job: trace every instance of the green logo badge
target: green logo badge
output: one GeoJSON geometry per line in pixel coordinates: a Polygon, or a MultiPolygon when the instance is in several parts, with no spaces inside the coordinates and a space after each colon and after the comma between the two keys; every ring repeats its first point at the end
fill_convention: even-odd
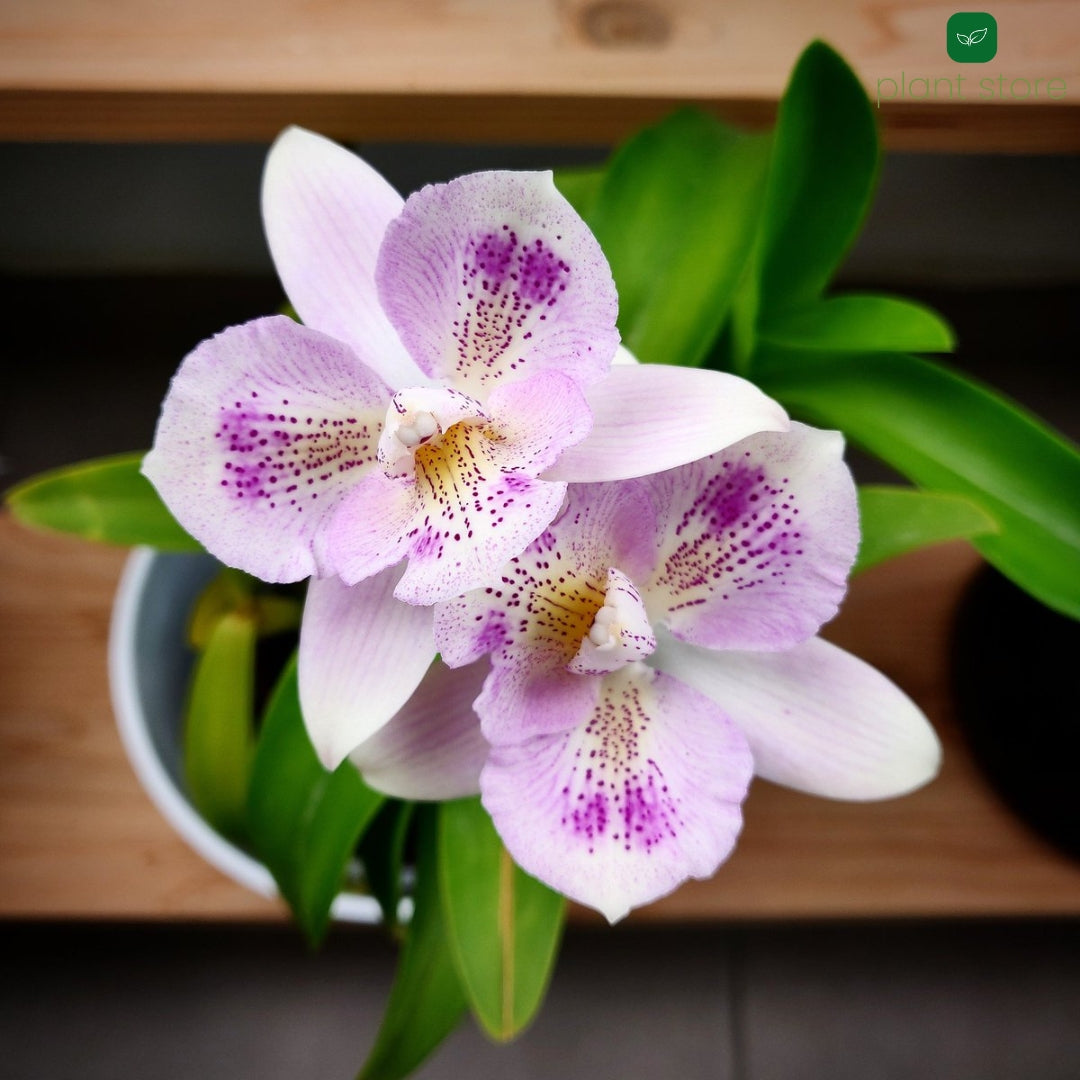
{"type": "Polygon", "coordinates": [[[947,53],[952,60],[962,63],[985,63],[993,59],[997,52],[997,23],[993,16],[984,12],[962,12],[951,15],[947,23],[947,53]]]}

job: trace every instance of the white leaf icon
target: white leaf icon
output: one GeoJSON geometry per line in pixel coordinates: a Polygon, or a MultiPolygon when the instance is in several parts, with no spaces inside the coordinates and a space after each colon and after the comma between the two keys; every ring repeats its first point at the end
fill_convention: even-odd
{"type": "Polygon", "coordinates": [[[966,45],[970,45],[971,41],[968,36],[958,32],[957,31],[956,36],[960,43],[966,45]]]}
{"type": "Polygon", "coordinates": [[[972,32],[969,36],[968,43],[973,45],[982,41],[986,36],[989,28],[984,28],[972,32]]]}

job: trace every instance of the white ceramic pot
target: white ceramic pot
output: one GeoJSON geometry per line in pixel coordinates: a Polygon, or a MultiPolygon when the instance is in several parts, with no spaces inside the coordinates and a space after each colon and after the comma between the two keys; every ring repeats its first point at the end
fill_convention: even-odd
{"type": "MultiPolygon", "coordinates": [[[[253,857],[214,831],[195,809],[185,791],[181,754],[182,711],[193,661],[185,640],[186,623],[194,600],[221,566],[208,555],[167,554],[140,547],[133,552],[125,567],[114,604],[109,639],[109,672],[112,700],[121,738],[131,763],[149,797],[180,836],[209,863],[248,889],[269,898],[279,893],[269,871],[253,857]]],[[[334,902],[332,916],[343,921],[372,923],[380,920],[379,907],[372,897],[343,892],[334,902]]]]}

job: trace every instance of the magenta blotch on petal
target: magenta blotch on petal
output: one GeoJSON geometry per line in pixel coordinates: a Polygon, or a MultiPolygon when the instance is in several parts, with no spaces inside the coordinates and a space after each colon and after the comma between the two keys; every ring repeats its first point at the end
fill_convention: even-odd
{"type": "Polygon", "coordinates": [[[316,548],[320,533],[352,486],[375,466],[377,444],[389,390],[344,344],[283,317],[270,317],[229,329],[200,345],[182,364],[165,399],[153,447],[142,467],[180,523],[219,559],[268,581],[293,581],[322,572],[316,548]]]}
{"type": "Polygon", "coordinates": [[[653,622],[666,624],[676,637],[713,648],[778,650],[788,648],[814,635],[836,613],[859,542],[858,512],[854,482],[842,458],[843,442],[840,434],[793,424],[790,432],[760,433],[708,458],[643,480],[657,501],[661,551],[655,572],[641,587],[653,622]]]}
{"type": "Polygon", "coordinates": [[[656,900],[690,877],[709,878],[732,851],[741,826],[741,806],[752,772],[752,760],[742,734],[706,696],[637,662],[601,679],[581,678],[601,685],[595,706],[572,731],[494,748],[481,776],[482,798],[505,844],[523,869],[573,899],[599,910],[614,923],[632,908],[656,900]]]}
{"type": "Polygon", "coordinates": [[[494,385],[546,371],[562,371],[583,385],[597,381],[607,373],[619,339],[615,326],[618,299],[606,260],[592,233],[555,187],[550,173],[486,172],[426,188],[409,198],[403,212],[389,227],[379,257],[377,281],[384,308],[416,363],[430,376],[444,379],[483,399],[494,385]]]}

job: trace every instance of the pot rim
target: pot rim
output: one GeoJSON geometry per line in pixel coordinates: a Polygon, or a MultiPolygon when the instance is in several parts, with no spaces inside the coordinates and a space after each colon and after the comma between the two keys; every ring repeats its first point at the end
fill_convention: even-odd
{"type": "MultiPolygon", "coordinates": [[[[152,567],[163,554],[149,547],[136,547],[125,563],[113,604],[108,641],[108,674],[114,714],[124,750],[145,792],[169,824],[194,851],[228,877],[257,894],[274,900],[281,895],[268,869],[250,855],[217,833],[201,816],[162,763],[151,738],[140,692],[136,659],[136,630],[138,613],[152,567]]],[[[332,902],[331,915],[338,920],[371,924],[381,920],[379,908],[373,897],[343,892],[332,902]]]]}

